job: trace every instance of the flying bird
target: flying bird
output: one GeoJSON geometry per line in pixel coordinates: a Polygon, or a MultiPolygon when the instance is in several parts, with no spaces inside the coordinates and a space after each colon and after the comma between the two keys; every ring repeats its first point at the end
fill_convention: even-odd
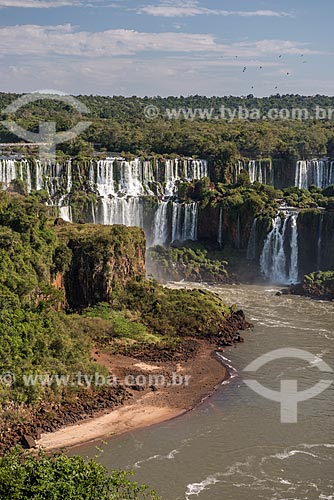
{"type": "Polygon", "coordinates": [[[261,67],[260,65],[260,69],[263,69],[262,65],[261,67]]]}
{"type": "Polygon", "coordinates": [[[243,70],[243,74],[247,69],[247,67],[244,67],[243,70]]]}
{"type": "Polygon", "coordinates": [[[279,55],[279,58],[282,58],[282,55],[279,55]]]}

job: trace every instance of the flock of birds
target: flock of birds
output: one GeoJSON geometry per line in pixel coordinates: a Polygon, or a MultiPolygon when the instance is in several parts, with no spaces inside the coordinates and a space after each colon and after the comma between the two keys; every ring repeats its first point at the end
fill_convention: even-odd
{"type": "MultiPolygon", "coordinates": [[[[242,71],[244,74],[247,70],[248,69],[247,66],[244,66],[242,71]]],[[[280,59],[284,58],[283,57],[283,55],[281,54],[277,57],[280,59]]],[[[291,73],[288,71],[286,74],[286,76],[290,76],[291,73]]],[[[307,61],[305,60],[303,60],[302,64],[307,64],[307,61]]],[[[302,54],[301,53],[300,58],[304,58],[304,54],[302,54]]],[[[263,68],[263,66],[259,66],[259,69],[262,70],[263,68]]],[[[278,89],[278,85],[276,85],[275,88],[276,91],[278,89]]],[[[255,85],[251,86],[251,90],[252,89],[256,88],[253,86],[255,85]]],[[[239,56],[237,55],[235,57],[237,60],[239,56]]]]}

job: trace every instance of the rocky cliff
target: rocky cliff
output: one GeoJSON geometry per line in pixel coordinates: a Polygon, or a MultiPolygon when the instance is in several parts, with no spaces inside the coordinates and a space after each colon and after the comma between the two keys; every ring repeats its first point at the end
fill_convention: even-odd
{"type": "Polygon", "coordinates": [[[99,226],[87,224],[89,225],[67,225],[58,227],[58,235],[66,244],[71,253],[70,263],[64,274],[64,284],[67,303],[71,309],[80,309],[92,306],[100,302],[110,302],[112,293],[116,288],[125,287],[129,281],[136,277],[145,276],[145,249],[146,245],[144,231],[136,227],[114,226],[99,226]]]}

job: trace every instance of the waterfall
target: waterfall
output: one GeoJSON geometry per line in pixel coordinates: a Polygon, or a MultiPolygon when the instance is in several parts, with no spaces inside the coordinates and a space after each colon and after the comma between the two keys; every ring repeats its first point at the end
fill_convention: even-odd
{"type": "Polygon", "coordinates": [[[155,214],[153,226],[153,240],[152,245],[154,246],[159,245],[163,246],[167,243],[168,239],[168,202],[164,201],[159,203],[157,210],[155,214]]]}
{"type": "Polygon", "coordinates": [[[0,183],[2,183],[4,189],[8,189],[10,185],[11,182],[17,178],[16,167],[15,161],[12,159],[0,159],[0,183]]]}
{"type": "Polygon", "coordinates": [[[220,207],[219,212],[219,219],[218,232],[217,241],[221,249],[223,246],[223,207],[220,207]]]}
{"type": "Polygon", "coordinates": [[[235,165],[234,172],[234,182],[237,182],[237,178],[240,174],[242,170],[246,171],[249,175],[250,181],[252,184],[256,182],[263,184],[274,185],[272,161],[268,160],[253,160],[247,161],[243,160],[239,160],[237,165],[235,165]]]}
{"type": "Polygon", "coordinates": [[[172,241],[178,241],[183,242],[189,240],[197,241],[198,210],[198,204],[194,202],[190,204],[180,204],[173,201],[172,210],[172,241]]]}
{"type": "Polygon", "coordinates": [[[143,206],[140,198],[129,197],[127,198],[102,198],[101,202],[97,208],[97,213],[95,217],[97,223],[107,225],[122,224],[120,225],[143,227],[143,206]]]}
{"type": "MultiPolygon", "coordinates": [[[[144,215],[142,197],[160,195],[163,199],[159,204],[155,214],[152,235],[148,235],[148,239],[152,240],[153,244],[166,244],[169,236],[168,223],[168,201],[176,198],[179,181],[189,181],[202,178],[208,175],[208,165],[205,160],[177,159],[154,163],[149,161],[143,161],[138,158],[129,162],[121,158],[109,158],[97,162],[96,181],[93,168],[91,163],[89,170],[89,181],[91,188],[95,186],[101,199],[99,206],[96,211],[96,221],[105,224],[123,224],[144,227],[144,215]]],[[[172,213],[172,239],[181,241],[197,239],[197,217],[198,207],[196,203],[184,205],[174,202],[172,213]]]]}
{"type": "Polygon", "coordinates": [[[293,214],[290,219],[291,223],[291,245],[290,243],[291,251],[290,268],[289,273],[288,282],[295,284],[298,282],[299,275],[298,260],[298,224],[297,226],[298,218],[298,214],[293,214]]]}
{"type": "Polygon", "coordinates": [[[298,161],[296,166],[295,185],[295,186],[299,188],[308,189],[308,175],[307,162],[305,161],[298,161]]]}
{"type": "Polygon", "coordinates": [[[254,261],[256,258],[257,238],[257,224],[258,220],[256,217],[253,222],[247,249],[247,260],[254,261]]]}
{"type": "Polygon", "coordinates": [[[130,162],[126,161],[122,161],[118,163],[119,168],[116,173],[118,177],[118,194],[130,196],[142,196],[146,194],[145,189],[143,183],[148,179],[143,179],[140,169],[142,165],[141,164],[139,159],[130,162]]]}
{"type": "Polygon", "coordinates": [[[0,159],[0,182],[2,182],[5,189],[9,188],[12,181],[18,178],[24,183],[28,194],[32,191],[33,187],[37,190],[45,189],[49,195],[48,206],[65,206],[68,202],[65,203],[65,193],[70,194],[72,187],[72,178],[71,161],[68,161],[66,168],[63,164],[37,160],[33,163],[26,159],[14,159],[8,158],[6,159],[0,159]],[[34,172],[34,180],[33,178],[32,172],[34,172]]]}
{"type": "Polygon", "coordinates": [[[42,166],[40,160],[36,160],[35,172],[36,176],[36,182],[35,180],[36,189],[37,191],[43,189],[43,173],[42,166]]]}
{"type": "MultiPolygon", "coordinates": [[[[101,197],[115,196],[115,186],[113,168],[114,170],[114,163],[113,159],[111,160],[105,160],[97,162],[96,186],[98,192],[101,197]]],[[[94,168],[91,164],[90,173],[90,179],[94,184],[94,168]]]]}
{"type": "Polygon", "coordinates": [[[176,159],[174,160],[166,160],[165,165],[165,190],[164,195],[167,197],[172,197],[176,196],[179,181],[183,180],[184,181],[190,182],[194,180],[198,180],[209,176],[208,163],[206,160],[199,160],[187,159],[183,161],[176,159]]]}
{"type": "Polygon", "coordinates": [[[286,282],[286,262],[284,250],[284,238],[286,227],[286,223],[287,219],[284,220],[283,231],[282,228],[282,221],[280,215],[273,220],[273,229],[268,235],[266,239],[260,261],[261,272],[268,278],[274,282],[285,284],[286,282]]]}
{"type": "Polygon", "coordinates": [[[198,180],[209,176],[208,167],[208,165],[207,161],[203,160],[188,160],[187,163],[188,169],[187,167],[187,172],[186,179],[189,181],[194,180],[198,180]]]}
{"type": "Polygon", "coordinates": [[[159,197],[159,205],[154,217],[154,225],[147,238],[164,245],[171,239],[170,230],[172,220],[168,220],[168,214],[173,213],[175,239],[182,241],[197,239],[198,207],[196,203],[182,204],[176,203],[179,183],[198,180],[209,176],[208,161],[199,159],[185,158],[144,160],[137,158],[130,160],[116,156],[100,160],[92,160],[88,163],[76,164],[74,168],[70,160],[64,163],[47,161],[41,159],[31,160],[12,157],[0,157],[0,181],[5,189],[9,188],[12,181],[18,178],[26,184],[27,191],[38,190],[45,190],[49,197],[46,205],[59,208],[60,217],[72,221],[73,214],[70,208],[73,185],[79,190],[92,192],[97,195],[97,203],[92,203],[89,219],[102,224],[123,224],[129,226],[148,227],[145,217],[153,216],[144,212],[144,197],[159,197]],[[175,202],[174,210],[168,211],[168,202],[175,202]]]}
{"type": "Polygon", "coordinates": [[[26,175],[27,191],[29,194],[32,190],[32,184],[31,173],[30,166],[28,162],[26,162],[26,175]]]}
{"type": "Polygon", "coordinates": [[[176,195],[177,191],[177,181],[180,179],[178,175],[178,160],[167,160],[166,162],[165,173],[165,184],[166,182],[165,195],[168,197],[172,197],[176,195]]]}
{"type": "Polygon", "coordinates": [[[72,169],[71,160],[69,160],[67,164],[67,186],[66,190],[68,194],[71,192],[72,186],[72,169]]]}
{"type": "Polygon", "coordinates": [[[262,183],[262,174],[261,169],[259,169],[257,168],[258,164],[256,161],[250,161],[247,168],[246,169],[248,172],[250,178],[250,182],[253,183],[257,180],[262,183]]]}
{"type": "Polygon", "coordinates": [[[96,212],[94,203],[92,200],[91,205],[91,209],[92,221],[95,225],[96,223],[96,212]]]}
{"type": "Polygon", "coordinates": [[[260,265],[262,274],[274,283],[281,284],[289,284],[298,282],[298,237],[297,214],[285,213],[283,220],[279,214],[273,221],[273,228],[267,236],[260,259],[260,265]],[[291,230],[290,242],[287,241],[289,227],[291,230]]]}
{"type": "Polygon", "coordinates": [[[95,180],[94,165],[92,160],[90,161],[89,172],[88,178],[89,180],[89,184],[92,190],[95,186],[95,180]]]}
{"type": "Polygon", "coordinates": [[[308,189],[310,185],[314,185],[322,189],[334,184],[334,161],[323,159],[325,160],[320,160],[298,161],[296,165],[295,180],[295,186],[304,189],[308,189]]]}
{"type": "Polygon", "coordinates": [[[68,222],[72,222],[73,218],[72,217],[72,210],[71,206],[61,206],[59,209],[59,217],[68,222]]]}

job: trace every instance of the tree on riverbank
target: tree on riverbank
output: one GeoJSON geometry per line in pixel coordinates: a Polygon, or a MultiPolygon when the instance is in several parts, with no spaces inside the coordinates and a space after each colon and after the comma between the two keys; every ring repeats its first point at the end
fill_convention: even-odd
{"type": "Polygon", "coordinates": [[[37,500],[124,500],[158,500],[157,495],[146,487],[130,480],[131,474],[121,471],[113,471],[109,474],[107,469],[93,460],[87,462],[81,457],[77,456],[71,457],[61,454],[49,456],[42,452],[38,454],[25,453],[19,449],[15,449],[0,459],[0,500],[24,500],[28,499],[37,500]]]}

